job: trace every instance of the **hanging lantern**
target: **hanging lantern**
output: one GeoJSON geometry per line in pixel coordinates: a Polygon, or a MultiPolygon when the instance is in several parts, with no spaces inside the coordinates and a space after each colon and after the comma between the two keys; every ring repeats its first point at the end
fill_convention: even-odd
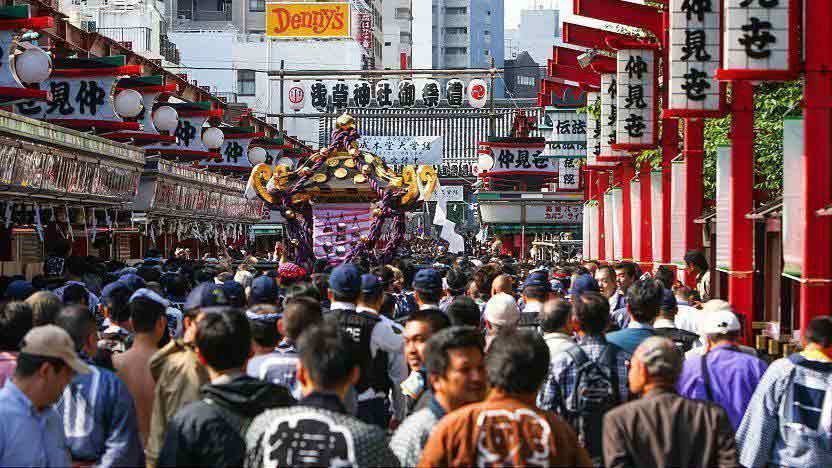
{"type": "Polygon", "coordinates": [[[319,80],[312,83],[310,87],[310,98],[312,106],[317,110],[321,112],[325,111],[328,103],[329,91],[327,85],[322,81],[319,80]]]}
{"type": "Polygon", "coordinates": [[[134,118],[138,116],[143,110],[142,96],[139,92],[133,89],[125,89],[117,93],[114,99],[114,106],[116,113],[123,117],[134,118]]]}
{"type": "Polygon", "coordinates": [[[485,81],[481,79],[472,79],[469,83],[467,89],[467,99],[472,108],[482,108],[485,106],[488,99],[488,89],[485,81]]]}
{"type": "Polygon", "coordinates": [[[14,64],[15,72],[19,80],[23,83],[39,83],[45,81],[51,75],[52,62],[50,56],[42,49],[38,47],[31,47],[14,57],[14,64]]]}
{"type": "Polygon", "coordinates": [[[369,107],[372,99],[373,91],[371,84],[365,80],[361,80],[354,84],[352,95],[354,106],[360,108],[365,108],[369,107]]]}
{"type": "Polygon", "coordinates": [[[278,159],[276,163],[276,165],[280,165],[285,166],[291,170],[293,169],[295,164],[294,162],[295,161],[290,158],[286,157],[281,157],[283,158],[278,159]]]}
{"type": "Polygon", "coordinates": [[[414,106],[416,99],[416,90],[415,85],[412,80],[401,80],[398,85],[398,90],[399,106],[409,108],[414,106]]]}
{"type": "Polygon", "coordinates": [[[215,127],[209,127],[203,130],[202,136],[202,140],[206,147],[211,149],[215,149],[221,147],[224,140],[224,136],[222,132],[219,128],[215,127]]]}
{"type": "Polygon", "coordinates": [[[152,116],[152,123],[158,131],[164,131],[168,132],[173,131],[178,127],[178,113],[172,106],[160,106],[153,111],[152,116]]]}
{"type": "Polygon", "coordinates": [[[449,106],[454,107],[461,107],[464,101],[465,89],[464,83],[458,79],[450,79],[446,85],[446,96],[449,106]]]}
{"type": "Polygon", "coordinates": [[[376,99],[378,107],[383,108],[390,108],[393,104],[393,89],[391,83],[387,80],[382,80],[377,83],[376,88],[376,99]]]}
{"type": "Polygon", "coordinates": [[[265,149],[261,147],[250,147],[248,153],[248,159],[252,166],[256,166],[258,164],[265,163],[268,157],[268,155],[265,149]]]}
{"type": "Polygon", "coordinates": [[[430,108],[434,108],[438,107],[440,100],[440,89],[438,81],[433,79],[429,79],[424,82],[421,94],[422,100],[425,107],[430,108]]]}
{"type": "Polygon", "coordinates": [[[494,160],[492,156],[488,154],[482,154],[479,158],[478,163],[478,167],[480,171],[487,171],[492,168],[494,164],[494,160]]]}
{"type": "Polygon", "coordinates": [[[288,95],[288,107],[294,111],[301,111],[305,106],[307,98],[307,93],[302,83],[298,80],[293,80],[288,90],[287,97],[288,95]]]}

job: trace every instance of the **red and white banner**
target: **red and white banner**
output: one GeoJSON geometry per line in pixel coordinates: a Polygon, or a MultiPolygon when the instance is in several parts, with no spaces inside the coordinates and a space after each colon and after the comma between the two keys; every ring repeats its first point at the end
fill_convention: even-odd
{"type": "Polygon", "coordinates": [[[651,203],[651,231],[652,257],[654,261],[658,263],[664,257],[663,244],[663,231],[667,228],[663,222],[663,196],[662,171],[654,171],[650,173],[651,203]]]}
{"type": "Polygon", "coordinates": [[[656,118],[657,106],[656,72],[655,51],[650,49],[626,49],[617,51],[617,91],[616,95],[617,109],[615,148],[630,151],[653,148],[657,145],[657,122],[656,118]]]}
{"type": "Polygon", "coordinates": [[[372,13],[363,13],[359,15],[359,27],[358,42],[367,53],[372,54],[372,41],[373,19],[372,13]]]}

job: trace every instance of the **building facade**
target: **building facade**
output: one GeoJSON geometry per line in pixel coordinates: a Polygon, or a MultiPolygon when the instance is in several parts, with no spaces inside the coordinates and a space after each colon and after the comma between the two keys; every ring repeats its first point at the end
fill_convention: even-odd
{"type": "Polygon", "coordinates": [[[384,5],[382,16],[382,34],[383,38],[382,53],[382,64],[384,69],[401,69],[403,64],[405,68],[412,68],[413,38],[413,19],[412,0],[389,0],[384,5]]]}
{"type": "Polygon", "coordinates": [[[504,76],[506,96],[510,98],[514,98],[533,99],[537,97],[539,91],[542,72],[540,65],[532,57],[529,52],[525,51],[519,53],[516,58],[506,60],[504,76]]]}

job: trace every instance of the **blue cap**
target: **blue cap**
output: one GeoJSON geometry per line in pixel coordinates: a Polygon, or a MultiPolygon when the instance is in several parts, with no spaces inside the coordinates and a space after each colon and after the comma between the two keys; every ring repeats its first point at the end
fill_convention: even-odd
{"type": "Polygon", "coordinates": [[[196,309],[231,305],[223,290],[222,286],[214,284],[213,282],[205,282],[196,286],[189,294],[184,305],[185,311],[190,311],[196,309]]]}
{"type": "Polygon", "coordinates": [[[135,299],[139,298],[143,298],[148,299],[161,305],[166,308],[170,306],[170,302],[164,298],[154,291],[146,288],[141,288],[133,293],[129,299],[129,303],[132,303],[135,299]]]}
{"type": "Polygon", "coordinates": [[[334,268],[331,273],[329,279],[329,289],[340,293],[351,294],[359,294],[361,287],[361,275],[358,268],[354,264],[345,263],[334,268]]]}
{"type": "Polygon", "coordinates": [[[244,307],[246,304],[245,288],[239,282],[231,280],[223,283],[222,290],[232,305],[236,307],[244,307]]]}
{"type": "Polygon", "coordinates": [[[17,301],[23,301],[36,292],[36,291],[32,284],[23,280],[15,280],[8,284],[5,293],[6,298],[17,301]]]}
{"type": "Polygon", "coordinates": [[[429,293],[439,293],[442,289],[442,279],[440,275],[436,270],[428,268],[419,270],[415,276],[413,282],[413,289],[417,291],[421,291],[429,293]]]}
{"type": "Polygon", "coordinates": [[[537,287],[544,288],[544,290],[548,292],[551,288],[551,285],[548,278],[548,273],[545,271],[534,271],[529,274],[526,280],[523,284],[523,289],[530,287],[537,287]]]}
{"type": "Polygon", "coordinates": [[[127,286],[130,290],[134,292],[139,289],[144,288],[146,284],[145,280],[136,274],[134,273],[128,273],[123,275],[119,278],[119,282],[127,286]]]}
{"type": "Polygon", "coordinates": [[[365,274],[361,276],[361,293],[369,295],[375,295],[383,288],[383,284],[379,277],[373,274],[365,274]]]}
{"type": "Polygon", "coordinates": [[[585,292],[590,291],[600,291],[599,285],[595,279],[591,274],[582,274],[575,278],[570,289],[570,293],[573,299],[574,300],[579,297],[585,292]]]}
{"type": "Polygon", "coordinates": [[[278,296],[278,289],[274,279],[265,275],[263,275],[256,278],[252,281],[250,293],[250,304],[276,304],[278,296]]]}
{"type": "Polygon", "coordinates": [[[125,295],[129,295],[134,292],[125,284],[118,281],[107,284],[102,290],[100,299],[109,305],[112,305],[111,302],[114,296],[120,293],[125,295]]]}

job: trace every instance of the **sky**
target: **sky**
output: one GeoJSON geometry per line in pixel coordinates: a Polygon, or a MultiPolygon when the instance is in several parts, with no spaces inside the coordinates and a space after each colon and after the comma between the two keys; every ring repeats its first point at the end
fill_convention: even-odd
{"type": "Polygon", "coordinates": [[[504,25],[505,29],[515,29],[518,27],[520,20],[520,14],[522,9],[532,9],[537,5],[541,5],[545,8],[551,8],[558,9],[561,0],[504,0],[504,13],[505,11],[504,25]]]}

